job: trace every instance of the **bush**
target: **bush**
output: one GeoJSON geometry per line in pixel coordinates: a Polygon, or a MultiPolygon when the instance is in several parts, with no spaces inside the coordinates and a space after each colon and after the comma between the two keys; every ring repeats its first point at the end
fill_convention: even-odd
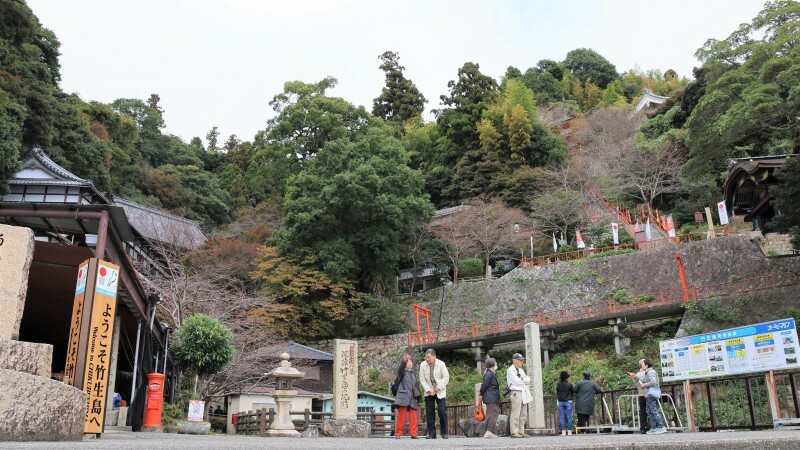
{"type": "Polygon", "coordinates": [[[362,336],[377,334],[383,335],[398,333],[404,331],[407,317],[408,305],[404,302],[396,302],[388,298],[371,295],[368,295],[362,305],[355,313],[357,325],[357,335],[362,336]]]}
{"type": "Polygon", "coordinates": [[[175,425],[179,421],[186,420],[186,414],[181,407],[177,404],[168,403],[164,403],[162,410],[162,425],[175,425]]]}
{"type": "Polygon", "coordinates": [[[458,265],[459,272],[458,276],[460,278],[477,277],[485,275],[485,268],[484,263],[481,259],[475,258],[467,258],[460,261],[458,265]]]}
{"type": "Polygon", "coordinates": [[[227,419],[222,417],[211,417],[210,419],[211,429],[215,432],[222,433],[226,433],[227,423],[227,419]]]}
{"type": "Polygon", "coordinates": [[[617,250],[610,250],[591,254],[589,257],[592,258],[604,257],[611,256],[620,255],[632,253],[636,250],[630,249],[619,249],[617,250]]]}

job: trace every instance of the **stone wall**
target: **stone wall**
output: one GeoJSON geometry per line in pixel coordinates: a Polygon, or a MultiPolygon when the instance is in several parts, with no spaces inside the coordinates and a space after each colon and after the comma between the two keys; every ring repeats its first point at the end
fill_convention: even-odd
{"type": "Polygon", "coordinates": [[[763,241],[761,242],[762,248],[767,255],[774,256],[792,255],[794,247],[791,241],[791,235],[782,233],[766,233],[763,238],[763,241]]]}
{"type": "MultiPolygon", "coordinates": [[[[363,338],[357,339],[359,352],[359,382],[363,383],[372,378],[370,375],[370,369],[376,370],[380,374],[394,374],[407,347],[407,334],[398,334],[393,335],[363,338]]],[[[320,350],[331,353],[333,350],[333,339],[316,341],[310,345],[320,350]]]]}
{"type": "Polygon", "coordinates": [[[539,312],[587,305],[620,297],[653,294],[662,291],[673,291],[681,288],[676,262],[675,253],[680,254],[684,265],[687,283],[699,286],[776,273],[800,271],[800,258],[768,258],[755,243],[739,235],[622,255],[585,259],[573,262],[527,268],[517,268],[498,280],[458,284],[445,295],[443,301],[431,301],[423,305],[431,309],[431,320],[437,322],[441,310],[443,328],[532,314],[539,312]]]}

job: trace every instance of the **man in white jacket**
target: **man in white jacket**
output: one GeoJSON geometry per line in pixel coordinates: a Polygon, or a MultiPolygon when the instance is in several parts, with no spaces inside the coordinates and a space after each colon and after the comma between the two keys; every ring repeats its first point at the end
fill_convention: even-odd
{"type": "Polygon", "coordinates": [[[449,373],[444,362],[436,358],[436,353],[434,349],[428,349],[425,353],[425,360],[420,365],[420,372],[419,379],[424,392],[426,413],[427,439],[435,439],[436,437],[434,404],[438,411],[441,435],[443,439],[447,439],[447,420],[446,387],[449,381],[449,373]]]}
{"type": "Polygon", "coordinates": [[[511,438],[520,438],[529,437],[523,432],[527,421],[527,403],[529,403],[531,395],[529,389],[530,377],[528,377],[522,368],[524,361],[524,357],[519,353],[515,353],[512,358],[514,364],[507,369],[507,384],[510,391],[511,401],[511,411],[509,420],[510,424],[511,438]]]}

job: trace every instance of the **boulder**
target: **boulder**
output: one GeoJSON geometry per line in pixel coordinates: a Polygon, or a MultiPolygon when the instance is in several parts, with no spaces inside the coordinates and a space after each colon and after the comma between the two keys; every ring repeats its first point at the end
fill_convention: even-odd
{"type": "Polygon", "coordinates": [[[498,416],[496,428],[497,432],[496,434],[501,437],[510,436],[510,424],[509,417],[502,414],[498,416]]]}
{"type": "Polygon", "coordinates": [[[474,417],[470,417],[468,418],[459,420],[459,425],[463,431],[466,437],[483,437],[486,431],[487,427],[487,423],[485,420],[480,422],[476,421],[474,417]]]}
{"type": "Polygon", "coordinates": [[[369,438],[371,430],[371,426],[369,422],[356,420],[342,419],[332,419],[328,420],[324,420],[322,430],[323,434],[328,437],[361,438],[369,438]]]}
{"type": "Polygon", "coordinates": [[[11,340],[0,340],[0,369],[8,369],[13,371],[26,373],[46,378],[50,378],[51,373],[52,355],[53,347],[49,344],[34,343],[11,340]]]}
{"type": "Polygon", "coordinates": [[[317,425],[309,425],[309,427],[301,433],[301,436],[305,438],[316,438],[320,437],[320,427],[317,425]]]}
{"type": "Polygon", "coordinates": [[[210,422],[200,421],[178,421],[177,424],[179,433],[184,434],[203,435],[207,434],[210,430],[211,426],[210,422]]]}
{"type": "Polygon", "coordinates": [[[61,382],[25,373],[0,368],[0,423],[0,441],[78,441],[82,439],[87,405],[87,393],[61,382]]]}
{"type": "Polygon", "coordinates": [[[5,340],[18,339],[20,325],[24,307],[27,290],[29,270],[33,258],[34,246],[33,230],[23,227],[0,224],[0,339],[5,340]]]}

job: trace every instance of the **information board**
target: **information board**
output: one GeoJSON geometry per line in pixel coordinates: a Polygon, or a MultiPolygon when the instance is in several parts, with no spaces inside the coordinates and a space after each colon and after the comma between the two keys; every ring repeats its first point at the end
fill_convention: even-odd
{"type": "Polygon", "coordinates": [[[661,371],[663,381],[674,381],[796,368],[800,367],[798,360],[800,349],[794,318],[779,320],[670,340],[660,342],[661,371]]]}

